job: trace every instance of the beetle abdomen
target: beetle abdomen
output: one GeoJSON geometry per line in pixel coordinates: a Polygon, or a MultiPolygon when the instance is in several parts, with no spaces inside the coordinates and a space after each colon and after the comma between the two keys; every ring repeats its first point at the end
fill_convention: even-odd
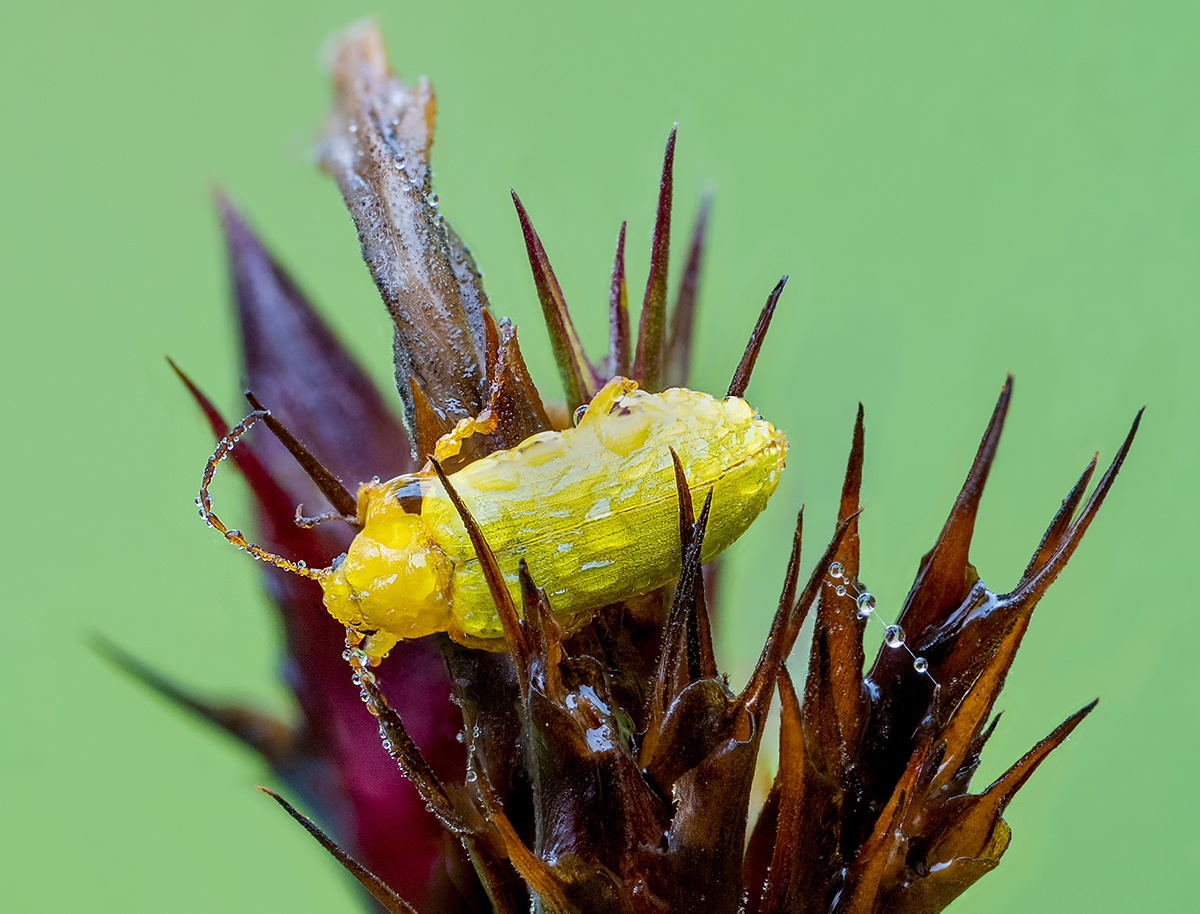
{"type": "MultiPolygon", "coordinates": [[[[525,557],[535,582],[546,590],[554,613],[565,619],[584,616],[604,605],[654,590],[680,574],[678,505],[670,448],[678,453],[698,511],[710,485],[715,493],[702,553],[706,561],[720,553],[746,530],[775,490],[786,451],[786,439],[739,398],[718,399],[692,390],[672,389],[656,395],[637,391],[635,383],[617,377],[598,392],[576,428],[536,435],[511,450],[494,453],[453,474],[450,481],[481,527],[519,607],[518,561],[525,557]]],[[[436,545],[454,565],[450,593],[451,613],[462,634],[479,639],[502,638],[503,632],[479,564],[460,517],[435,481],[422,504],[422,516],[436,545]]]]}

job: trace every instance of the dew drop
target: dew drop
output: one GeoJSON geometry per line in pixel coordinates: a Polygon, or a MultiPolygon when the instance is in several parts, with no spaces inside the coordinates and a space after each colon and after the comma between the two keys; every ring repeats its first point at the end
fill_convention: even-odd
{"type": "Polygon", "coordinates": [[[573,425],[578,426],[586,413],[588,408],[587,404],[583,404],[576,409],[573,415],[573,425]]]}
{"type": "Polygon", "coordinates": [[[926,673],[928,669],[928,661],[923,657],[917,656],[919,657],[914,658],[913,665],[915,671],[919,673],[926,673]]]}
{"type": "Polygon", "coordinates": [[[898,648],[903,646],[905,642],[905,634],[902,628],[898,625],[890,625],[886,627],[885,636],[885,642],[889,648],[898,648]]]}
{"type": "Polygon", "coordinates": [[[829,567],[829,573],[834,579],[838,579],[842,578],[844,570],[844,566],[839,562],[833,562],[829,567]]]}
{"type": "Polygon", "coordinates": [[[393,166],[398,171],[403,171],[407,164],[404,156],[398,154],[393,159],[393,166]]]}
{"type": "Polygon", "coordinates": [[[864,591],[856,597],[857,613],[860,618],[864,619],[869,617],[875,608],[876,602],[872,594],[864,591]]]}
{"type": "Polygon", "coordinates": [[[847,592],[846,587],[842,585],[838,585],[835,589],[835,593],[840,597],[845,596],[847,592]]]}

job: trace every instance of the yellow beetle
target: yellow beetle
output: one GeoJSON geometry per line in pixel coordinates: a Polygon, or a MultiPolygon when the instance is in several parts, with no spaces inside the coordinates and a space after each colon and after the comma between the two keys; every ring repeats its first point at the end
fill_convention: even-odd
{"type": "MultiPolygon", "coordinates": [[[[518,564],[524,558],[535,582],[546,590],[551,608],[569,629],[585,622],[599,607],[652,591],[677,578],[681,570],[678,501],[671,450],[678,454],[695,503],[702,502],[711,486],[714,492],[702,553],[705,562],[733,543],[760,513],[777,486],[786,451],[786,439],[739,397],[718,398],[679,387],[655,394],[638,391],[636,382],[618,376],[598,391],[574,428],[538,433],[510,450],[495,452],[450,475],[449,480],[482,532],[519,607],[518,564]]],[[[463,522],[436,475],[427,472],[361,485],[358,495],[358,533],[346,554],[329,569],[312,570],[276,561],[321,582],[326,609],[339,621],[367,636],[361,647],[372,657],[384,656],[397,641],[444,631],[459,641],[500,643],[504,633],[478,559],[463,522]]],[[[248,547],[258,558],[277,559],[254,547],[248,547]]]]}

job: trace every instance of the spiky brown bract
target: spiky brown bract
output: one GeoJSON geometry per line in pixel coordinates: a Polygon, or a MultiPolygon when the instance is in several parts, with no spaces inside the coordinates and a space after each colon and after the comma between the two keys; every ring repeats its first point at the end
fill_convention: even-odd
{"type": "MultiPolygon", "coordinates": [[[[749,682],[737,693],[717,671],[700,555],[712,498],[695,517],[683,468],[676,460],[681,575],[675,587],[603,609],[585,629],[565,638],[539,582],[521,566],[521,606],[514,605],[481,529],[454,493],[446,468],[433,461],[473,540],[506,632],[506,653],[475,650],[444,638],[402,643],[378,669],[352,643],[341,665],[341,631],[319,612],[319,596],[309,582],[268,572],[285,618],[304,727],[255,729],[189,698],[190,705],[259,747],[294,790],[303,791],[298,763],[328,765],[339,789],[313,804],[334,837],[284,805],[390,911],[517,911],[578,912],[854,912],[937,912],[997,864],[1011,837],[1001,813],[1028,776],[1095,705],[1081,709],[981,793],[969,793],[994,704],[1037,602],[1071,556],[1115,479],[1138,422],[1078,517],[1094,460],[1062,504],[1017,586],[1005,595],[987,589],[968,560],[975,518],[1013,391],[1006,381],[964,486],[933,549],[922,560],[899,621],[929,673],[918,672],[908,651],[884,647],[864,675],[864,626],[852,594],[860,590],[858,521],[865,435],[860,406],[836,524],[829,542],[801,585],[801,514],[771,631],[749,682]],[[758,754],[776,689],[781,699],[780,766],[760,816],[746,835],[758,754]],[[432,814],[413,812],[387,846],[371,837],[374,818],[388,815],[398,768],[432,814]],[[798,692],[784,665],[814,604],[817,614],[806,682],[798,692]],[[438,651],[459,709],[443,701],[445,682],[428,664],[438,651]],[[466,751],[443,738],[461,727],[466,751]],[[373,789],[381,796],[377,806],[354,798],[373,789]],[[851,584],[852,593],[839,595],[831,578],[851,584]]],[[[337,102],[322,144],[322,163],[339,184],[358,227],[364,255],[396,326],[396,377],[408,432],[402,432],[303,300],[226,203],[221,204],[230,245],[256,413],[276,412],[273,430],[341,516],[348,514],[341,483],[394,472],[431,456],[436,440],[461,419],[477,417],[487,432],[471,437],[453,462],[458,467],[552,425],[527,371],[512,326],[493,320],[471,255],[437,212],[428,168],[436,104],[427,82],[410,91],[391,75],[375,28],[359,25],[342,37],[332,61],[337,102]]],[[[545,250],[520,199],[513,198],[569,406],[585,402],[609,374],[629,371],[651,389],[685,381],[707,211],[703,205],[673,315],[666,308],[674,130],[665,156],[650,268],[636,343],[630,338],[622,225],[611,285],[609,352],[598,364],[587,359],[545,250]]],[[[260,526],[269,546],[316,563],[333,557],[352,531],[291,525],[293,501],[314,497],[314,484],[290,471],[276,442],[259,439],[235,457],[258,497],[260,526]]],[[[769,297],[729,391],[744,393],[784,282],[769,297]]],[[[218,435],[225,425],[194,387],[218,435]]]]}

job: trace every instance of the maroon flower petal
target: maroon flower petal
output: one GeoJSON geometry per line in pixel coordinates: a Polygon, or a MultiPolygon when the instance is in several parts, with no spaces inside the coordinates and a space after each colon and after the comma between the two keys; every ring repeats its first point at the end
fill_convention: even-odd
{"type": "MultiPolygon", "coordinates": [[[[269,590],[283,620],[286,646],[285,677],[300,705],[306,762],[289,776],[344,845],[393,888],[420,906],[425,898],[456,896],[448,870],[464,870],[458,850],[380,745],[376,721],[366,712],[343,658],[344,631],[324,610],[319,586],[269,566],[265,570],[269,590]]],[[[232,207],[223,197],[218,201],[225,230],[242,336],[247,381],[266,406],[335,475],[350,486],[376,475],[388,477],[413,469],[407,437],[372,384],[232,207]]],[[[256,519],[264,546],[317,567],[327,565],[347,547],[353,532],[345,524],[331,523],[305,530],[294,523],[296,505],[322,506],[321,493],[278,440],[264,436],[235,450],[235,461],[247,476],[257,503],[256,519]]],[[[434,769],[447,781],[460,780],[465,763],[463,746],[457,741],[462,716],[449,699],[450,684],[436,646],[426,640],[403,642],[376,671],[379,683],[434,769]]],[[[222,431],[210,406],[215,433],[222,431]]]]}

